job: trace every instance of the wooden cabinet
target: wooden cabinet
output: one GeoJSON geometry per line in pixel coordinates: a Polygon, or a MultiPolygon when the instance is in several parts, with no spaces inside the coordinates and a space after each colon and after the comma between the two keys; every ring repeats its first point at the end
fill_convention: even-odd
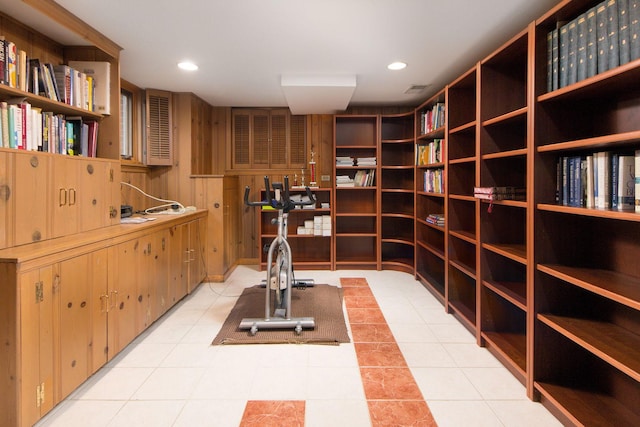
{"type": "Polygon", "coordinates": [[[381,258],[381,268],[403,271],[414,274],[414,257],[415,245],[414,219],[415,153],[415,140],[414,111],[409,113],[390,115],[382,115],[380,121],[380,186],[380,232],[379,251],[381,258]]]}
{"type": "Polygon", "coordinates": [[[13,198],[12,215],[14,220],[13,237],[10,244],[19,245],[36,242],[50,238],[49,219],[52,212],[50,208],[48,185],[50,177],[50,157],[27,152],[20,152],[16,151],[9,154],[13,161],[13,168],[14,173],[13,182],[13,188],[11,192],[13,198]]]}
{"type": "Polygon", "coordinates": [[[192,243],[202,249],[206,238],[203,227],[206,210],[183,216],[168,216],[144,225],[120,225],[22,246],[0,250],[0,275],[3,285],[0,289],[0,337],[5,344],[0,355],[0,363],[5,369],[0,377],[0,424],[4,426],[30,426],[68,395],[123,348],[203,279],[205,270],[201,267],[188,267],[187,276],[191,283],[175,301],[169,298],[172,269],[184,265],[185,255],[199,252],[190,250],[192,243]],[[181,241],[178,246],[182,248],[177,255],[170,251],[170,230],[174,227],[185,227],[186,245],[181,241]]]}
{"type": "MultiPolygon", "coordinates": [[[[333,235],[331,223],[331,211],[332,189],[328,188],[312,188],[311,192],[316,200],[315,208],[305,208],[299,207],[290,211],[288,217],[287,240],[291,248],[292,259],[295,269],[332,269],[332,243],[333,235]],[[329,206],[323,208],[322,205],[329,206]]],[[[278,211],[257,208],[259,212],[259,230],[261,253],[260,268],[265,271],[267,267],[267,251],[270,244],[277,235],[278,227],[275,222],[278,217],[278,211]]],[[[304,189],[291,189],[291,198],[299,197],[307,194],[304,189]]],[[[260,200],[267,200],[263,189],[260,193],[260,200]]]]}
{"type": "Polygon", "coordinates": [[[474,67],[447,87],[447,166],[446,188],[447,204],[447,248],[446,309],[455,315],[464,325],[475,333],[477,322],[477,265],[479,214],[479,204],[472,194],[479,181],[477,131],[477,67],[474,67]]]}
{"type": "Polygon", "coordinates": [[[7,152],[0,150],[0,249],[9,246],[10,237],[9,233],[12,228],[13,219],[11,206],[13,199],[11,194],[13,189],[11,172],[13,171],[9,167],[10,154],[7,152]]]}
{"type": "Polygon", "coordinates": [[[532,288],[533,267],[532,236],[532,212],[527,201],[531,165],[529,153],[532,136],[529,125],[531,117],[529,72],[530,68],[528,50],[530,39],[529,27],[506,43],[499,49],[479,64],[479,122],[480,174],[479,187],[514,187],[523,191],[513,200],[480,201],[479,219],[480,233],[480,290],[479,303],[481,344],[490,349],[531,392],[531,384],[527,384],[527,371],[532,353],[526,350],[531,347],[527,338],[531,336],[530,325],[531,312],[528,307],[528,290],[532,288]]]}
{"type": "Polygon", "coordinates": [[[570,22],[602,2],[577,0],[562,2],[535,22],[535,84],[534,165],[535,197],[535,279],[533,308],[535,315],[533,378],[535,394],[566,424],[640,425],[640,273],[636,256],[640,251],[640,217],[638,213],[610,208],[591,208],[581,201],[573,206],[565,205],[556,193],[564,187],[556,171],[562,157],[578,158],[581,162],[597,152],[633,155],[640,147],[640,96],[638,90],[640,63],[637,59],[555,90],[547,91],[547,36],[562,22],[570,22]]]}
{"type": "MultiPolygon", "coordinates": [[[[54,282],[52,266],[49,265],[20,274],[12,285],[16,285],[17,295],[11,300],[3,303],[3,308],[25,319],[20,324],[18,335],[13,331],[3,334],[9,340],[3,341],[11,345],[6,351],[18,351],[20,355],[18,361],[10,356],[6,365],[10,371],[2,375],[10,381],[3,380],[3,400],[6,399],[7,407],[2,411],[3,425],[32,425],[58,402],[59,398],[54,378],[57,360],[56,353],[54,316],[57,311],[55,307],[58,298],[54,296],[54,282]],[[19,313],[8,305],[19,303],[19,313]],[[18,372],[18,377],[11,377],[11,371],[18,372]]],[[[15,325],[15,319],[6,319],[5,325],[15,325]]],[[[8,277],[17,277],[6,271],[8,277]]]]}
{"type": "Polygon", "coordinates": [[[333,198],[333,208],[335,221],[334,254],[336,268],[379,269],[380,261],[378,246],[380,231],[380,223],[378,219],[379,200],[378,195],[378,147],[379,117],[375,115],[339,115],[334,117],[334,143],[336,163],[334,167],[335,187],[333,198]]]}
{"type": "Polygon", "coordinates": [[[447,152],[446,133],[446,91],[442,90],[433,96],[416,109],[415,125],[416,130],[415,229],[415,276],[443,303],[445,296],[446,248],[447,205],[445,201],[446,179],[446,156],[447,152]]]}

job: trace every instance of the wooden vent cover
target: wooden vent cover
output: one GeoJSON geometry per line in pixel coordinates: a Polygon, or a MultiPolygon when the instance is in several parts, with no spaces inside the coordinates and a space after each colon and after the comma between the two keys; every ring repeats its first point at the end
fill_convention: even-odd
{"type": "Polygon", "coordinates": [[[173,160],[172,127],[171,113],[172,107],[171,92],[155,90],[146,90],[146,142],[145,163],[148,165],[172,165],[173,160]]]}

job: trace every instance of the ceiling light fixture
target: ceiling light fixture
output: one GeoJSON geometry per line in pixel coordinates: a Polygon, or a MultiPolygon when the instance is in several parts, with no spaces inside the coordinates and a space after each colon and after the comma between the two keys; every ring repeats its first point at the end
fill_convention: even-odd
{"type": "Polygon", "coordinates": [[[402,69],[406,68],[407,64],[403,62],[401,62],[397,61],[399,62],[394,62],[388,65],[387,68],[390,70],[402,70],[402,69]]]}
{"type": "Polygon", "coordinates": [[[194,71],[198,69],[198,66],[194,63],[189,61],[186,61],[178,63],[178,67],[183,70],[190,71],[194,71]]]}

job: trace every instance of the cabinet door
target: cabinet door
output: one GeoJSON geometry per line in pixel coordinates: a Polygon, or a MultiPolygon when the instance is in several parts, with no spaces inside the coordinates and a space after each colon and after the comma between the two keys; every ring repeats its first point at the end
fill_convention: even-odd
{"type": "Polygon", "coordinates": [[[206,231],[206,224],[204,220],[196,220],[187,224],[188,228],[188,244],[186,252],[186,255],[188,263],[189,284],[188,291],[190,293],[204,280],[205,271],[204,262],[205,253],[204,238],[206,231]]]}
{"type": "Polygon", "coordinates": [[[12,212],[10,204],[12,200],[11,195],[12,186],[11,181],[11,177],[9,171],[11,170],[10,166],[11,154],[0,150],[0,249],[7,247],[10,245],[8,230],[12,229],[11,223],[12,219],[11,212],[12,212]]]}
{"type": "Polygon", "coordinates": [[[187,228],[185,224],[181,224],[171,228],[169,232],[169,260],[170,265],[169,268],[170,280],[169,297],[173,305],[187,294],[188,286],[188,268],[186,249],[189,240],[185,241],[188,237],[187,228]]]}
{"type": "Polygon", "coordinates": [[[160,231],[156,235],[156,243],[152,250],[154,259],[155,283],[151,283],[155,288],[155,295],[154,308],[152,312],[154,321],[168,310],[172,305],[170,293],[170,282],[169,243],[169,229],[160,231]]]}
{"type": "Polygon", "coordinates": [[[14,189],[12,193],[14,197],[14,245],[18,245],[35,242],[49,238],[48,218],[50,213],[48,200],[49,157],[26,152],[17,152],[13,153],[14,159],[14,189]]]}
{"type": "Polygon", "coordinates": [[[109,202],[108,206],[109,216],[109,220],[108,225],[115,225],[119,224],[120,220],[121,194],[121,167],[119,162],[112,162],[109,163],[106,173],[107,173],[107,179],[109,190],[109,202]]]}
{"type": "Polygon", "coordinates": [[[59,281],[60,317],[60,385],[63,399],[85,380],[90,373],[89,365],[91,345],[91,301],[90,255],[83,255],[62,262],[57,265],[57,271],[54,277],[59,281]]]}
{"type": "Polygon", "coordinates": [[[55,390],[54,371],[55,362],[53,309],[54,305],[53,282],[53,275],[51,266],[20,274],[20,353],[21,358],[20,381],[20,411],[21,425],[32,425],[53,407],[58,400],[55,390]]]}
{"type": "Polygon", "coordinates": [[[62,156],[53,156],[52,188],[51,192],[52,200],[51,204],[52,210],[52,225],[51,236],[54,238],[76,233],[79,231],[79,222],[80,218],[78,204],[80,193],[78,186],[79,182],[77,169],[79,164],[78,160],[62,156]]]}
{"type": "Polygon", "coordinates": [[[134,339],[137,334],[136,330],[137,288],[138,264],[138,254],[139,244],[138,240],[132,240],[120,244],[109,249],[109,262],[108,277],[109,286],[108,333],[108,359],[112,358],[134,339]]]}
{"type": "Polygon", "coordinates": [[[90,348],[91,354],[90,374],[94,373],[108,361],[108,337],[107,333],[109,300],[108,295],[108,249],[103,249],[90,254],[89,282],[91,289],[91,311],[92,343],[90,348]]]}
{"type": "Polygon", "coordinates": [[[79,167],[78,174],[79,180],[78,185],[79,189],[78,202],[80,213],[81,227],[82,231],[87,231],[110,225],[109,210],[110,186],[106,185],[108,182],[108,163],[94,159],[89,159],[79,162],[79,167]]]}
{"type": "Polygon", "coordinates": [[[155,260],[154,253],[156,249],[157,243],[155,235],[143,236],[139,241],[140,245],[138,253],[138,261],[140,268],[137,283],[137,294],[136,292],[137,307],[136,311],[137,315],[136,326],[138,334],[148,327],[154,321],[154,316],[156,293],[156,281],[155,260]]]}

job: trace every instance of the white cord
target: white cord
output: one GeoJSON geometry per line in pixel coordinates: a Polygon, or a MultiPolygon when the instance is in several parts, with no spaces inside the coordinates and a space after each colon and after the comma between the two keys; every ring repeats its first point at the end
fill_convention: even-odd
{"type": "Polygon", "coordinates": [[[173,205],[179,205],[180,211],[184,212],[185,208],[182,204],[176,201],[170,200],[162,199],[149,195],[139,188],[129,183],[120,181],[122,182],[119,183],[128,186],[138,191],[147,197],[160,202],[166,202],[166,204],[161,205],[149,208],[144,211],[146,214],[156,213],[158,212],[150,212],[148,211],[164,207],[170,207],[173,205]]]}

